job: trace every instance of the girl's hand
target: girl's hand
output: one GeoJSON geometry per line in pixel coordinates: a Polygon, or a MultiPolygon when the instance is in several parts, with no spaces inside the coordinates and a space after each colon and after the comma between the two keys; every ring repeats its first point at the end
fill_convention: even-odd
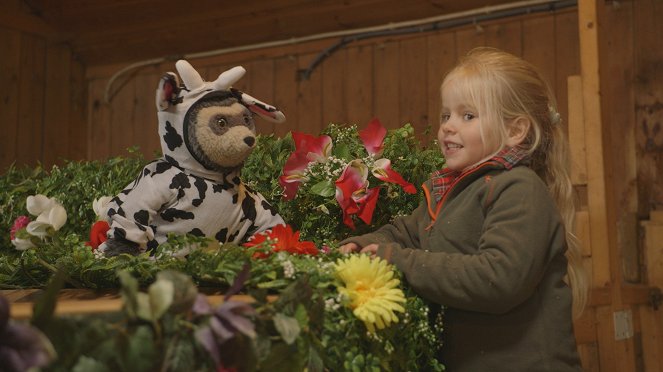
{"type": "Polygon", "coordinates": [[[360,247],[355,243],[351,242],[343,245],[339,247],[339,251],[344,254],[348,254],[354,252],[359,251],[360,247]]]}
{"type": "Polygon", "coordinates": [[[376,253],[378,249],[378,244],[369,244],[361,249],[360,253],[366,253],[372,255],[370,256],[375,256],[376,253]]]}

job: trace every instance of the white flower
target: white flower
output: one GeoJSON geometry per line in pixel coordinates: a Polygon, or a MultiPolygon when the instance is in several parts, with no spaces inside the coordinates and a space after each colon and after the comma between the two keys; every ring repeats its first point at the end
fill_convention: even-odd
{"type": "Polygon", "coordinates": [[[34,196],[28,196],[26,204],[28,212],[33,215],[37,216],[36,220],[31,222],[27,225],[26,230],[31,235],[36,236],[42,239],[46,236],[50,234],[50,229],[57,232],[66,222],[67,218],[67,214],[63,206],[58,202],[43,195],[39,194],[34,196]]]}
{"type": "Polygon", "coordinates": [[[105,219],[108,209],[108,205],[112,198],[113,197],[107,196],[103,196],[93,201],[93,209],[95,213],[95,214],[98,218],[105,219]]]}
{"type": "Polygon", "coordinates": [[[14,245],[17,250],[22,251],[35,247],[35,246],[30,239],[26,239],[16,238],[12,240],[11,241],[13,245],[14,245]]]}

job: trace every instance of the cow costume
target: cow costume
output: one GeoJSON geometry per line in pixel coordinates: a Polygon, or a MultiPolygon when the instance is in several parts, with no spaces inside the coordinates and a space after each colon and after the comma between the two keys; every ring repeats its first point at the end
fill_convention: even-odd
{"type": "Polygon", "coordinates": [[[279,110],[231,87],[246,71],[240,66],[221,73],[214,82],[205,82],[194,68],[186,61],[180,60],[175,65],[184,84],[180,86],[177,75],[169,72],[161,79],[156,94],[159,128],[163,157],[146,165],[137,179],[111,200],[106,211],[110,229],[107,234],[108,240],[100,248],[108,257],[122,253],[136,254],[147,251],[153,254],[156,246],[166,240],[169,233],[190,234],[214,238],[223,243],[229,242],[240,243],[254,234],[284,222],[262,196],[246,187],[238,177],[242,165],[253,149],[256,141],[253,113],[273,122],[283,122],[286,118],[279,110]]]}

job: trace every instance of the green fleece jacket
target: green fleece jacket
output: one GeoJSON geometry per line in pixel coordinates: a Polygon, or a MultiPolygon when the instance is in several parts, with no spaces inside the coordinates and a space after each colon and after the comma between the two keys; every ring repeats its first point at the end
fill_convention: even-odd
{"type": "Polygon", "coordinates": [[[572,326],[572,293],[564,280],[567,270],[565,230],[559,214],[545,184],[532,170],[525,166],[518,166],[508,171],[498,164],[485,163],[457,181],[439,203],[431,201],[429,180],[424,186],[427,198],[411,215],[399,218],[373,233],[347,239],[343,243],[354,242],[362,246],[379,243],[377,255],[396,265],[404,274],[410,286],[423,298],[444,306],[444,328],[441,360],[451,372],[478,371],[482,372],[509,371],[577,371],[581,369],[572,326]]]}

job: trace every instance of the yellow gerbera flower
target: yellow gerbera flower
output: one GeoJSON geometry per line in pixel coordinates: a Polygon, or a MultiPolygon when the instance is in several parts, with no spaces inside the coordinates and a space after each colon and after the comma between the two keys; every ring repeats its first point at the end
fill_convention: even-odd
{"type": "Polygon", "coordinates": [[[376,325],[379,330],[393,323],[398,323],[398,318],[394,312],[402,312],[406,311],[400,304],[406,302],[403,291],[397,287],[401,282],[393,277],[394,273],[391,266],[384,260],[377,257],[373,258],[363,255],[353,255],[345,259],[338,260],[335,267],[336,277],[345,284],[337,289],[349,299],[349,305],[355,316],[364,322],[368,330],[374,334],[376,325]]]}

